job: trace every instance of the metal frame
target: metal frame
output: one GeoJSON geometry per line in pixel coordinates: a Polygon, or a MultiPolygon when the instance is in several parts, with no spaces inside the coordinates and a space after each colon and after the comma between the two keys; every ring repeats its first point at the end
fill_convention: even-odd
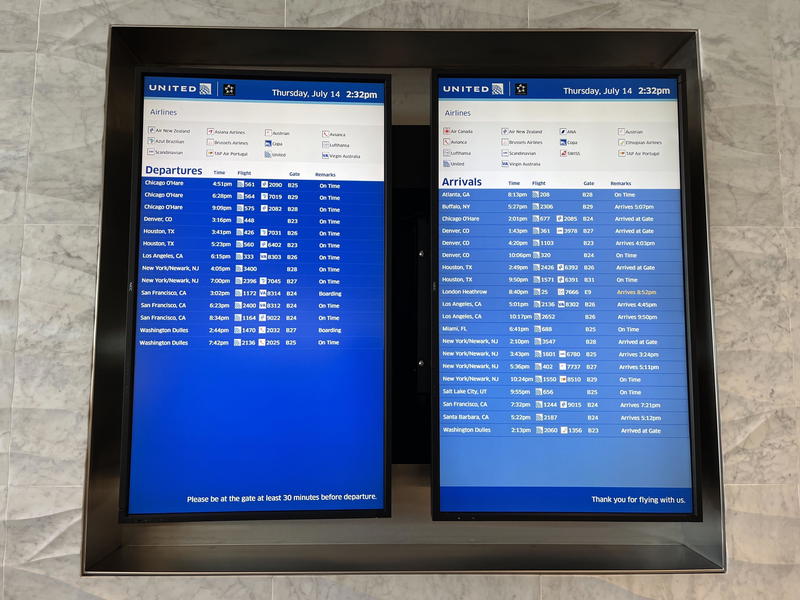
{"type": "Polygon", "coordinates": [[[125,372],[123,395],[119,519],[121,523],[146,522],[171,522],[267,519],[362,518],[391,516],[391,379],[391,179],[391,79],[386,75],[368,75],[360,74],[271,71],[236,71],[235,79],[258,79],[312,81],[339,81],[380,83],[384,85],[384,317],[384,359],[383,478],[384,508],[378,509],[299,511],[245,511],[178,513],[129,513],[129,497],[135,346],[135,330],[138,275],[141,177],[143,126],[143,82],[146,75],[224,77],[232,73],[228,70],[159,66],[135,67],[135,118],[132,155],[135,169],[131,181],[129,244],[128,298],[125,333],[126,337],[125,372]]]}
{"type": "Polygon", "coordinates": [[[639,69],[614,70],[578,69],[555,71],[548,69],[538,69],[534,72],[526,71],[507,72],[434,70],[432,74],[431,93],[431,249],[439,248],[438,222],[439,218],[438,202],[440,166],[438,158],[439,142],[438,79],[444,77],[495,77],[503,79],[524,78],[610,78],[614,79],[637,78],[669,78],[677,81],[678,95],[679,157],[681,202],[685,326],[689,425],[691,452],[690,450],[693,508],[692,513],[526,512],[462,512],[440,511],[440,438],[438,425],[440,420],[439,389],[439,327],[438,252],[431,251],[431,335],[431,418],[432,452],[431,461],[432,473],[431,496],[433,518],[437,520],[527,520],[556,521],[566,520],[589,521],[702,521],[702,503],[698,456],[700,451],[696,438],[696,424],[701,402],[696,400],[702,395],[691,351],[696,340],[692,332],[691,308],[695,302],[709,302],[710,298],[695,295],[696,282],[690,277],[692,261],[708,261],[708,250],[695,252],[690,247],[688,215],[692,200],[687,188],[688,157],[684,149],[688,126],[686,108],[686,71],[682,69],[643,70],[639,69]]]}
{"type": "MultiPolygon", "coordinates": [[[[92,575],[156,573],[165,574],[528,572],[570,573],[717,572],[725,571],[724,516],[715,372],[703,144],[702,103],[698,32],[690,30],[396,30],[116,27],[110,28],[107,79],[104,184],[102,204],[92,388],[83,521],[82,571],[92,575]],[[534,72],[550,69],[562,72],[589,67],[605,71],[679,69],[686,72],[687,188],[691,193],[689,240],[697,257],[690,272],[698,298],[691,315],[697,339],[693,349],[702,402],[697,421],[703,518],[695,522],[588,522],[574,521],[432,522],[430,508],[430,474],[428,465],[393,465],[392,519],[335,519],[119,524],[118,515],[130,214],[126,211],[133,171],[135,68],[144,65],[177,65],[202,68],[340,71],[351,73],[387,73],[415,90],[393,109],[407,123],[429,125],[429,98],[420,93],[428,87],[430,69],[473,71],[489,69],[534,72]]],[[[418,390],[430,389],[427,368],[419,368],[418,390]]],[[[424,358],[404,348],[408,362],[424,358]]],[[[425,332],[429,324],[420,322],[418,331],[425,332]]],[[[428,432],[408,432],[423,439],[428,432]]]]}

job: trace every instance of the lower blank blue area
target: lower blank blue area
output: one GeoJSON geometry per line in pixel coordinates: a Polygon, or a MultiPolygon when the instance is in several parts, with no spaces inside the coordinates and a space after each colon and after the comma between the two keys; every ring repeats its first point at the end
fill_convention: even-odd
{"type": "Polygon", "coordinates": [[[630,488],[608,487],[440,487],[440,512],[485,512],[502,513],[509,512],[533,513],[537,512],[558,513],[684,513],[689,514],[693,513],[691,488],[630,488]],[[611,502],[598,501],[592,498],[612,498],[611,502]],[[614,498],[625,498],[624,502],[613,503],[614,498]],[[666,498],[672,498],[675,502],[661,501],[666,498]],[[642,499],[657,499],[659,502],[647,501],[642,499]]]}
{"type": "Polygon", "coordinates": [[[191,351],[168,348],[144,348],[137,351],[131,452],[129,512],[135,514],[207,512],[383,509],[384,505],[383,354],[380,347],[360,350],[280,348],[276,350],[229,348],[191,351]],[[301,497],[316,494],[375,494],[372,499],[309,500],[301,497]],[[237,497],[256,496],[255,501],[221,501],[232,494],[237,497]],[[215,502],[189,501],[189,496],[220,499],[215,502]]]}

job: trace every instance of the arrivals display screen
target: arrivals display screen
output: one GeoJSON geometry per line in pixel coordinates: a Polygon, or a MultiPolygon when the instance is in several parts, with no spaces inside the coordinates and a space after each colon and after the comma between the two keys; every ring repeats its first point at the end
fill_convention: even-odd
{"type": "Polygon", "coordinates": [[[386,220],[387,216],[386,141],[388,78],[380,77],[182,73],[141,75],[140,175],[135,198],[135,247],[132,251],[128,417],[129,476],[123,483],[121,519],[259,516],[387,516],[389,505],[386,454],[386,220]]]}
{"type": "Polygon", "coordinates": [[[688,519],[696,514],[687,331],[681,150],[680,86],[677,77],[641,78],[440,77],[435,78],[437,188],[435,217],[437,354],[435,397],[434,513],[437,518],[542,518],[547,517],[688,519]]]}

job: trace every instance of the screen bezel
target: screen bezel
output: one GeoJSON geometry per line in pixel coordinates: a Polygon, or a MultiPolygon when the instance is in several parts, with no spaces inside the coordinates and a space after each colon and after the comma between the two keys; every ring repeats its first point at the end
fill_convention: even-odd
{"type": "Polygon", "coordinates": [[[702,499],[701,495],[699,421],[701,385],[699,376],[700,366],[693,359],[696,345],[703,341],[692,335],[694,328],[694,315],[708,299],[696,295],[696,289],[702,290],[703,286],[693,265],[697,261],[708,261],[707,252],[694,246],[692,211],[702,211],[702,218],[696,220],[701,223],[705,221],[705,206],[704,202],[692,203],[688,176],[689,169],[687,100],[686,95],[686,71],[682,69],[623,69],[607,70],[571,69],[518,71],[478,69],[469,71],[433,70],[431,81],[431,273],[431,449],[431,509],[434,520],[502,521],[506,520],[571,521],[697,522],[702,521],[702,499]],[[553,79],[558,78],[571,79],[602,78],[617,79],[634,78],[671,79],[677,82],[677,96],[683,263],[687,380],[693,510],[686,513],[602,512],[538,512],[442,511],[440,505],[440,488],[439,305],[439,205],[439,79],[444,77],[463,78],[495,77],[501,78],[553,79]]]}
{"type": "Polygon", "coordinates": [[[311,71],[287,71],[229,68],[199,68],[161,65],[135,67],[132,163],[129,232],[124,371],[122,406],[121,459],[118,519],[120,523],[139,523],[252,520],[321,519],[386,517],[391,515],[391,245],[391,76],[381,74],[358,74],[311,71]],[[335,82],[376,83],[384,85],[384,187],[383,254],[384,260],[383,397],[383,509],[370,509],[194,512],[180,513],[130,513],[129,508],[133,399],[136,312],[140,226],[139,221],[143,134],[144,78],[150,75],[176,77],[195,77],[206,76],[216,78],[335,82]]]}

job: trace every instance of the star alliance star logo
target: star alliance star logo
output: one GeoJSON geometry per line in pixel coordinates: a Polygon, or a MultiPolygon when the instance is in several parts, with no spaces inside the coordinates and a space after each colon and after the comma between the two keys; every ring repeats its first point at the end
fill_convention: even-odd
{"type": "Polygon", "coordinates": [[[226,96],[235,96],[236,94],[236,85],[232,83],[225,83],[223,86],[223,95],[226,96]]]}

